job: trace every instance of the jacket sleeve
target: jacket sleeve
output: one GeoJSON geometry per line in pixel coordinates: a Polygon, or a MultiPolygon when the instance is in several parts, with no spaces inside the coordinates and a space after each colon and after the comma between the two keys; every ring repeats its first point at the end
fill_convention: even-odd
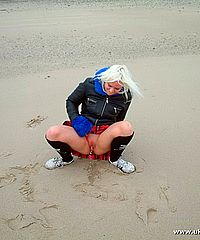
{"type": "Polygon", "coordinates": [[[130,102],[126,103],[126,104],[124,108],[117,117],[117,120],[116,118],[117,122],[119,121],[123,121],[124,120],[126,115],[131,102],[130,102]]]}
{"type": "Polygon", "coordinates": [[[84,101],[86,89],[86,79],[85,81],[80,83],[76,89],[72,92],[66,100],[66,110],[71,121],[79,115],[79,105],[84,101]]]}
{"type": "Polygon", "coordinates": [[[132,95],[130,91],[128,91],[127,95],[127,99],[125,96],[125,104],[123,109],[117,117],[117,123],[118,121],[122,121],[124,120],[130,105],[132,100],[132,95]]]}

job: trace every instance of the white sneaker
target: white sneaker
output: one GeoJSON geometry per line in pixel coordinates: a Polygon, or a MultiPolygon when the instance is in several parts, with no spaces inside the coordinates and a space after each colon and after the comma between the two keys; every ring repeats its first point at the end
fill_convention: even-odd
{"type": "Polygon", "coordinates": [[[74,161],[73,159],[69,162],[64,162],[62,158],[63,157],[55,157],[51,159],[50,159],[46,162],[44,166],[46,166],[44,167],[50,170],[57,168],[61,168],[72,163],[74,161]]]}
{"type": "Polygon", "coordinates": [[[120,157],[117,161],[113,162],[112,163],[109,159],[109,162],[121,170],[122,172],[127,173],[131,173],[135,171],[136,170],[135,166],[131,163],[126,161],[121,158],[120,157]]]}

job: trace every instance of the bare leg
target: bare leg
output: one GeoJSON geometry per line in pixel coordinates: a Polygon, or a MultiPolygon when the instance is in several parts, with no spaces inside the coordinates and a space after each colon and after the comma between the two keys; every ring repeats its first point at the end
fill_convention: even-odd
{"type": "Polygon", "coordinates": [[[67,144],[73,149],[83,154],[89,154],[90,150],[90,149],[87,142],[85,137],[80,137],[72,127],[68,126],[60,125],[56,125],[58,126],[54,126],[50,127],[46,134],[47,139],[51,141],[58,141],[63,142],[67,144]]]}
{"type": "Polygon", "coordinates": [[[111,147],[111,142],[112,144],[113,139],[119,136],[131,136],[129,135],[133,134],[133,128],[130,122],[126,121],[121,121],[113,124],[102,133],[98,138],[94,150],[93,148],[95,154],[100,155],[109,151],[111,147]]]}
{"type": "MultiPolygon", "coordinates": [[[[110,163],[119,168],[122,172],[127,173],[131,173],[135,171],[135,166],[131,163],[124,160],[120,157],[126,146],[129,143],[133,136],[133,129],[131,124],[127,121],[122,121],[116,123],[112,125],[101,134],[100,135],[90,134],[88,135],[88,142],[85,137],[79,137],[78,135],[72,127],[61,125],[51,127],[47,132],[46,136],[49,141],[54,142],[52,141],[63,143],[65,143],[73,149],[81,153],[85,154],[89,154],[91,147],[95,154],[100,155],[106,152],[110,151],[110,160],[109,158],[110,163]],[[121,144],[123,139],[125,145],[121,144]]],[[[70,161],[64,161],[60,151],[61,160],[56,158],[50,159],[45,163],[45,167],[50,170],[67,165],[73,162],[73,159],[70,159],[70,161]]],[[[67,154],[67,151],[62,153],[67,154]]],[[[52,143],[49,144],[54,147],[52,143]]]]}

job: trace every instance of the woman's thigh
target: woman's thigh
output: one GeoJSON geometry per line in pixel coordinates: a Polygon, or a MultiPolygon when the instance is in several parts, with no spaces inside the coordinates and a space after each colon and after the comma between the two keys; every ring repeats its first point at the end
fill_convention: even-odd
{"type": "Polygon", "coordinates": [[[129,135],[133,134],[133,128],[130,122],[126,121],[121,121],[113,124],[109,127],[101,134],[99,136],[96,142],[94,152],[99,155],[107,152],[110,151],[111,147],[111,142],[112,144],[113,139],[119,136],[131,136],[129,135]]]}
{"type": "Polygon", "coordinates": [[[63,125],[56,125],[58,126],[54,126],[50,127],[46,134],[47,139],[53,141],[59,141],[63,142],[67,144],[74,150],[79,152],[83,154],[89,154],[90,150],[90,149],[87,142],[85,137],[80,137],[72,127],[63,125]]]}

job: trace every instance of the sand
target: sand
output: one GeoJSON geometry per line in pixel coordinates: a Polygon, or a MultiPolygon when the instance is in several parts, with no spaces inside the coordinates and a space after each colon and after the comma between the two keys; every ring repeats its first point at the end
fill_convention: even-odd
{"type": "MultiPolygon", "coordinates": [[[[69,2],[59,1],[2,1],[0,8],[0,68],[1,72],[0,87],[1,130],[0,159],[1,164],[0,175],[0,240],[24,239],[59,239],[63,240],[98,239],[130,240],[145,239],[181,239],[172,232],[177,229],[199,229],[200,211],[199,201],[200,197],[199,155],[200,83],[200,30],[199,26],[200,18],[199,2],[195,1],[185,1],[166,4],[160,1],[133,1],[108,1],[90,1],[69,2]],[[57,155],[47,144],[44,139],[45,132],[52,125],[61,123],[66,117],[65,100],[78,83],[94,73],[96,69],[115,63],[126,64],[133,74],[144,95],[143,99],[135,98],[126,118],[134,124],[136,134],[134,139],[127,148],[123,156],[137,166],[137,172],[129,175],[123,174],[105,161],[97,161],[78,159],[70,166],[48,172],[44,167],[45,160],[57,155]]],[[[193,234],[189,239],[198,239],[193,234]]]]}

